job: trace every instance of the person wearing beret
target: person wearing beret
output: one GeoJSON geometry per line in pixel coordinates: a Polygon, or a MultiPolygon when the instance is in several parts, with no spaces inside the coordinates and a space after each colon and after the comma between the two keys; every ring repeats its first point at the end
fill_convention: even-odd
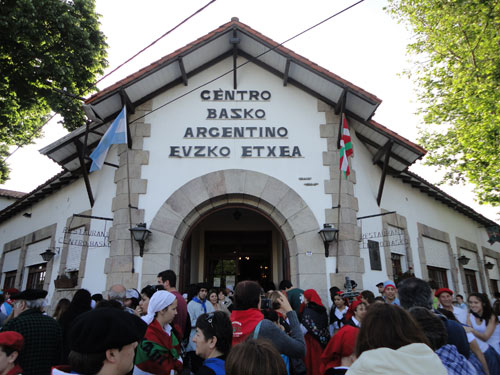
{"type": "Polygon", "coordinates": [[[22,335],[17,332],[13,331],[0,332],[0,375],[15,375],[22,374],[22,369],[18,362],[18,357],[23,347],[24,343],[24,339],[22,335]]]}
{"type": "Polygon", "coordinates": [[[24,339],[24,349],[19,355],[19,363],[23,370],[23,374],[28,375],[50,375],[51,367],[58,364],[61,359],[62,349],[62,331],[60,326],[53,318],[43,314],[42,310],[45,304],[45,299],[47,291],[36,289],[28,289],[20,293],[10,296],[15,302],[13,308],[13,316],[15,317],[3,326],[2,331],[15,331],[21,334],[24,339]]]}
{"type": "Polygon", "coordinates": [[[69,332],[69,339],[70,352],[68,358],[69,365],[58,365],[53,368],[51,374],[56,375],[76,374],[83,375],[123,375],[130,374],[133,368],[135,351],[139,341],[144,337],[147,326],[141,319],[120,309],[103,307],[86,312],[76,317],[69,332]]]}
{"type": "Polygon", "coordinates": [[[436,290],[435,295],[437,297],[440,304],[440,307],[453,313],[458,321],[462,324],[466,324],[467,316],[467,311],[453,305],[453,291],[447,288],[441,288],[436,290]]]}
{"type": "Polygon", "coordinates": [[[173,369],[179,375],[182,371],[183,365],[181,356],[181,350],[178,331],[179,327],[172,328],[171,324],[177,313],[177,300],[175,295],[165,290],[158,290],[151,298],[148,305],[148,313],[142,319],[149,324],[144,338],[140,343],[138,347],[135,362],[134,375],[167,374],[171,374],[173,369]]]}

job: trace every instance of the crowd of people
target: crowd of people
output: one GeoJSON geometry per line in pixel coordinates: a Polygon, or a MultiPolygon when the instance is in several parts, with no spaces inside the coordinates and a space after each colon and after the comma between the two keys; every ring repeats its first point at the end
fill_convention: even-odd
{"type": "Polygon", "coordinates": [[[56,305],[52,316],[46,315],[46,291],[29,289],[21,292],[13,289],[5,290],[0,308],[0,375],[30,374],[43,375],[86,374],[117,375],[133,374],[260,375],[407,374],[500,375],[500,294],[493,305],[485,294],[471,293],[466,300],[447,288],[438,288],[432,283],[416,278],[406,279],[397,285],[389,280],[377,285],[380,297],[368,290],[356,292],[356,283],[351,281],[347,292],[336,287],[330,288],[331,309],[324,305],[316,290],[295,288],[289,280],[283,280],[278,288],[268,284],[265,291],[256,281],[241,281],[235,287],[213,288],[203,283],[190,286],[184,295],[176,289],[177,276],[171,269],[158,274],[158,284],[145,286],[141,291],[114,284],[108,291],[106,298],[83,289],[76,290],[71,300],[63,298],[56,305]]]}

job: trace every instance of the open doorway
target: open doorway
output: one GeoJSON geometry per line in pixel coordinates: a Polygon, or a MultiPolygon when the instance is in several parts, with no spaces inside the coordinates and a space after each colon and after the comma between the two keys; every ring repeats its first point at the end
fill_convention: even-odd
{"type": "Polygon", "coordinates": [[[265,289],[277,284],[284,278],[289,278],[289,262],[288,249],[281,233],[269,219],[258,211],[240,206],[233,206],[215,210],[206,216],[197,223],[185,241],[181,261],[181,287],[185,288],[190,284],[204,281],[215,287],[235,286],[240,280],[253,280],[259,282],[265,289]]]}

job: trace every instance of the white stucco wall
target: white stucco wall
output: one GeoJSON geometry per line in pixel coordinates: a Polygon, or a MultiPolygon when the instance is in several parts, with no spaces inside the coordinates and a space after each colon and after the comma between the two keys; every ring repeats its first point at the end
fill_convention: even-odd
{"type": "MultiPolygon", "coordinates": [[[[73,215],[91,209],[83,179],[81,178],[33,205],[30,209],[31,218],[22,217],[23,211],[0,224],[0,251],[3,251],[4,244],[51,225],[56,224],[57,226],[54,245],[59,253],[52,260],[53,266],[49,289],[48,300],[51,300],[54,289],[53,281],[57,276],[59,269],[64,238],[64,229],[67,224],[67,219],[73,215]]],[[[94,195],[95,203],[92,215],[112,218],[111,202],[116,190],[116,186],[113,181],[115,168],[104,165],[102,170],[90,174],[90,180],[94,195]]],[[[86,269],[82,287],[87,289],[92,293],[101,293],[105,287],[106,277],[104,270],[104,261],[109,255],[109,247],[93,248],[89,247],[88,252],[86,269]]],[[[43,252],[38,250],[39,242],[29,247],[25,265],[44,263],[40,256],[31,256],[30,248],[37,248],[38,253],[43,252]]],[[[105,230],[105,223],[101,220],[91,220],[91,230],[100,231],[105,230]]],[[[112,148],[106,161],[117,162],[116,150],[112,148]]],[[[26,284],[27,277],[27,267],[23,272],[22,286],[26,284]]],[[[39,241],[44,244],[44,251],[49,246],[50,240],[39,241]]],[[[107,222],[106,232],[110,227],[112,222],[107,222]]]]}
{"type": "MultiPolygon", "coordinates": [[[[279,179],[297,192],[309,206],[315,215],[318,223],[323,223],[325,219],[324,209],[331,205],[331,198],[325,194],[323,181],[329,178],[328,167],[323,166],[322,153],[327,148],[325,139],[321,139],[319,135],[320,124],[325,122],[324,113],[317,112],[317,99],[290,85],[285,87],[279,78],[252,64],[248,64],[238,70],[238,90],[256,90],[260,92],[266,90],[272,94],[269,102],[232,101],[228,102],[214,102],[202,101],[199,93],[203,90],[233,90],[232,73],[147,116],[145,121],[151,124],[151,137],[144,139],[144,149],[150,151],[149,165],[142,167],[142,177],[148,179],[148,194],[140,196],[140,207],[145,209],[145,221],[149,224],[163,202],[177,189],[192,179],[213,171],[229,169],[243,169],[261,172],[279,179]],[[288,131],[288,138],[282,139],[183,139],[187,127],[285,127],[288,131]],[[170,146],[217,146],[229,146],[232,154],[227,158],[169,158],[170,146]],[[241,146],[299,146],[303,158],[241,158],[241,146]],[[230,108],[263,109],[266,114],[265,120],[207,120],[207,108],[230,108]],[[304,183],[317,183],[317,186],[305,186],[304,183]],[[305,177],[310,180],[298,180],[305,177]]],[[[233,60],[229,58],[190,79],[187,88],[181,85],[153,99],[153,109],[231,69],[233,60]]],[[[240,57],[238,63],[244,62],[240,57]]]]}
{"type": "MultiPolygon", "coordinates": [[[[414,188],[398,179],[387,175],[380,207],[377,206],[376,199],[382,169],[372,164],[372,156],[364,145],[353,135],[353,141],[355,158],[351,158],[353,167],[356,172],[357,182],[354,187],[354,191],[359,200],[359,209],[358,216],[363,216],[381,213],[383,209],[389,211],[395,211],[406,218],[407,222],[415,275],[421,278],[422,272],[419,260],[418,247],[418,233],[417,222],[449,234],[451,247],[456,258],[458,253],[456,238],[464,239],[477,245],[480,259],[484,259],[481,246],[500,252],[500,244],[496,243],[492,245],[487,242],[488,238],[485,229],[473,220],[414,188]]],[[[377,283],[387,278],[386,266],[384,260],[383,247],[380,247],[383,271],[370,271],[368,249],[361,249],[361,255],[364,259],[366,272],[363,279],[365,287],[375,292],[377,283]]],[[[362,233],[382,231],[382,217],[369,218],[362,221],[362,233]]],[[[458,279],[459,290],[463,294],[461,277],[459,272],[458,279]]],[[[478,286],[480,282],[478,278],[478,286]]]]}

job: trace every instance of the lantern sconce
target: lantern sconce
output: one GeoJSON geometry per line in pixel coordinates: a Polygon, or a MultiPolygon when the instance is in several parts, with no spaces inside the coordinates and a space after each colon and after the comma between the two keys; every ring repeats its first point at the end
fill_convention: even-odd
{"type": "Polygon", "coordinates": [[[318,232],[320,235],[323,241],[325,249],[325,257],[329,257],[329,244],[335,240],[337,239],[339,230],[336,228],[331,224],[324,224],[322,229],[318,232]]]}
{"type": "Polygon", "coordinates": [[[55,252],[50,248],[49,248],[42,253],[40,253],[40,255],[45,262],[49,262],[53,259],[55,255],[59,254],[59,249],[55,248],[56,252],[55,252]]]}
{"type": "Polygon", "coordinates": [[[140,250],[140,257],[142,257],[144,252],[144,248],[145,242],[151,232],[151,231],[146,228],[146,224],[145,223],[141,223],[136,226],[137,227],[131,228],[129,229],[133,236],[134,240],[138,242],[140,250]]]}
{"type": "Polygon", "coordinates": [[[463,255],[459,257],[458,260],[461,265],[467,265],[469,263],[470,259],[471,258],[469,258],[464,255],[463,255]]]}

